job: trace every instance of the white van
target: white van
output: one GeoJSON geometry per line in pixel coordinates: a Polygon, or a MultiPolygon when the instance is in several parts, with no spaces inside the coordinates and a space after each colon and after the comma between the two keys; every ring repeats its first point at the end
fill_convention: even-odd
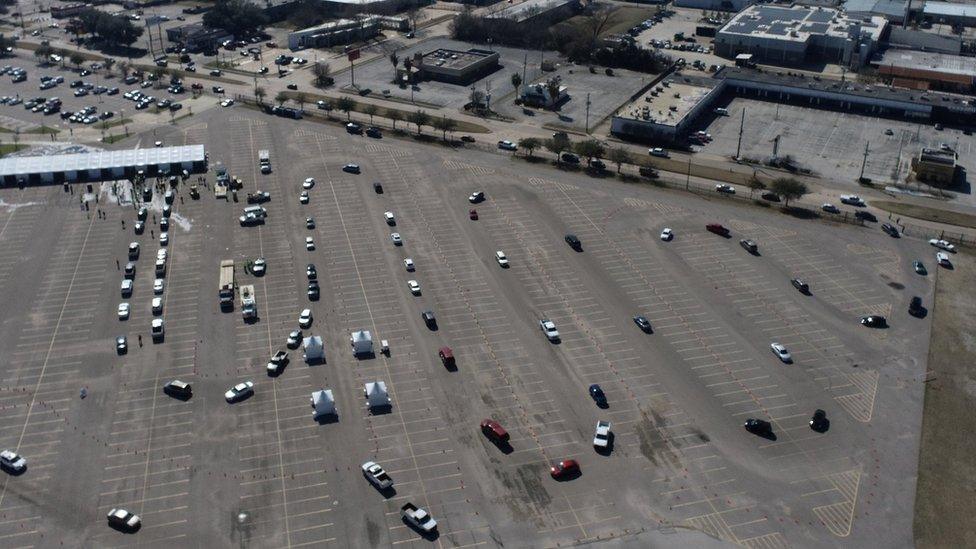
{"type": "Polygon", "coordinates": [[[267,213],[266,209],[259,205],[255,205],[244,208],[243,213],[244,216],[251,216],[261,218],[267,217],[267,213]]]}
{"type": "Polygon", "coordinates": [[[722,116],[729,116],[729,111],[725,108],[720,107],[713,110],[714,114],[722,116]]]}

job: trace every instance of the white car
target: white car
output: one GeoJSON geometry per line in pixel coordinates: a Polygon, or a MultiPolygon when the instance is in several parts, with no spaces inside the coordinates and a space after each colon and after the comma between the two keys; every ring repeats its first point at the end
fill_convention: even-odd
{"type": "Polygon", "coordinates": [[[505,140],[500,140],[497,145],[499,149],[510,151],[517,151],[517,145],[511,141],[505,140]]]}
{"type": "Polygon", "coordinates": [[[773,342],[770,346],[773,353],[783,362],[788,364],[792,363],[792,359],[791,355],[788,351],[785,346],[777,342],[773,342]]]}
{"type": "Polygon", "coordinates": [[[267,261],[263,258],[257,258],[253,263],[251,268],[251,272],[256,276],[261,276],[265,274],[267,266],[267,261]]]}
{"type": "Polygon", "coordinates": [[[235,103],[233,99],[228,98],[220,102],[220,106],[223,107],[229,107],[233,105],[235,103]]]}
{"type": "Polygon", "coordinates": [[[157,254],[156,259],[159,260],[165,261],[167,259],[168,253],[166,249],[157,249],[157,254]]]}
{"type": "Polygon", "coordinates": [[[163,141],[158,141],[158,140],[154,142],[155,147],[162,147],[163,143],[163,141]]]}
{"type": "Polygon", "coordinates": [[[313,238],[309,236],[305,238],[305,246],[308,251],[311,251],[315,249],[315,246],[313,238]]]}
{"type": "Polygon", "coordinates": [[[248,380],[234,386],[224,394],[225,399],[228,403],[232,403],[242,399],[253,394],[253,381],[248,380]]]}
{"type": "Polygon", "coordinates": [[[168,232],[161,232],[159,236],[159,242],[161,246],[167,246],[169,242],[168,232]]]}
{"type": "Polygon", "coordinates": [[[310,309],[305,309],[301,311],[298,321],[300,328],[306,329],[310,328],[313,319],[312,317],[312,313],[310,309]]]}
{"type": "Polygon", "coordinates": [[[396,225],[395,217],[394,216],[393,212],[389,211],[385,211],[384,216],[385,220],[388,225],[392,226],[396,225]]]}
{"type": "Polygon", "coordinates": [[[26,460],[16,453],[10,450],[3,450],[0,454],[0,465],[3,469],[17,473],[22,472],[26,467],[26,460]]]}
{"type": "Polygon", "coordinates": [[[158,278],[154,280],[153,287],[154,294],[159,295],[163,293],[164,289],[164,283],[163,279],[158,278]]]}
{"type": "Polygon", "coordinates": [[[118,508],[113,508],[108,512],[107,519],[109,524],[115,527],[131,530],[139,528],[141,521],[140,517],[124,509],[118,508]]]}
{"type": "Polygon", "coordinates": [[[501,267],[505,268],[509,266],[509,262],[504,252],[499,250],[495,252],[495,257],[497,262],[501,267]]]}
{"type": "Polygon", "coordinates": [[[560,335],[555,325],[551,320],[547,319],[543,319],[539,321],[540,328],[546,336],[550,341],[556,341],[560,339],[560,335]]]}
{"type": "Polygon", "coordinates": [[[311,189],[315,185],[315,181],[314,178],[310,177],[305,179],[302,185],[303,189],[311,189]]]}
{"type": "Polygon", "coordinates": [[[407,280],[407,284],[410,290],[413,295],[421,295],[421,289],[419,283],[415,280],[407,280]]]}
{"type": "Polygon", "coordinates": [[[130,310],[130,306],[128,302],[123,302],[118,305],[117,313],[118,311],[118,316],[119,320],[126,320],[129,318],[130,310]]]}
{"type": "Polygon", "coordinates": [[[859,206],[864,207],[865,203],[863,199],[857,195],[841,195],[840,198],[842,203],[850,205],[859,206]]]}
{"type": "Polygon", "coordinates": [[[716,192],[728,194],[735,194],[735,188],[730,185],[726,184],[717,184],[715,187],[716,192]]]}
{"type": "Polygon", "coordinates": [[[151,308],[153,315],[161,315],[163,311],[163,302],[161,297],[154,297],[151,302],[151,308]]]}
{"type": "Polygon", "coordinates": [[[950,252],[955,253],[956,249],[954,245],[946,240],[936,239],[930,239],[929,244],[937,248],[950,252]]]}
{"type": "Polygon", "coordinates": [[[394,245],[399,246],[403,245],[402,244],[402,239],[399,233],[393,232],[395,233],[391,233],[391,239],[394,245]]]}
{"type": "Polygon", "coordinates": [[[952,265],[948,255],[944,252],[937,252],[936,257],[937,262],[940,266],[947,267],[952,267],[952,265]]]}
{"type": "Polygon", "coordinates": [[[660,237],[662,241],[669,241],[673,239],[673,233],[672,229],[668,228],[664,228],[661,233],[660,237]]]}
{"type": "Polygon", "coordinates": [[[594,447],[598,449],[604,449],[609,446],[609,442],[611,427],[610,421],[600,421],[597,422],[593,442],[594,447]]]}
{"type": "Polygon", "coordinates": [[[415,270],[415,265],[412,259],[410,258],[405,258],[403,261],[406,271],[410,272],[414,272],[415,270]]]}
{"type": "Polygon", "coordinates": [[[669,153],[662,148],[652,148],[648,150],[649,155],[662,158],[669,158],[669,153]]]}
{"type": "Polygon", "coordinates": [[[133,288],[133,281],[130,279],[123,279],[121,285],[121,293],[122,297],[127,297],[131,296],[133,288]]]}
{"type": "Polygon", "coordinates": [[[307,191],[302,191],[300,195],[300,203],[303,204],[308,204],[309,202],[309,195],[307,191]]]}
{"type": "Polygon", "coordinates": [[[369,482],[370,482],[380,490],[385,490],[393,486],[393,480],[380,465],[371,461],[369,461],[362,464],[362,468],[363,474],[369,482]]]}

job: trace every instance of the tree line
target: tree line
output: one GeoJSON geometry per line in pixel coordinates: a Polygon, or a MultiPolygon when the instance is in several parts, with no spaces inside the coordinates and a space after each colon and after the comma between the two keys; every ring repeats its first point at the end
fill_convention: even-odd
{"type": "Polygon", "coordinates": [[[74,26],[76,35],[87,34],[102,41],[109,46],[130,46],[144,33],[144,27],[136,26],[124,15],[112,15],[93,8],[88,8],[77,15],[78,24],[74,26]]]}

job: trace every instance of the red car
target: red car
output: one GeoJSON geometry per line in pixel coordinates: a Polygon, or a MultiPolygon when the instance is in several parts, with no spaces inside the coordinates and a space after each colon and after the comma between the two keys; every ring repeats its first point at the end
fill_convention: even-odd
{"type": "Polygon", "coordinates": [[[728,236],[730,233],[729,229],[726,228],[720,224],[706,224],[706,230],[715,234],[722,236],[728,236]]]}
{"type": "Polygon", "coordinates": [[[560,479],[570,477],[580,473],[580,467],[577,461],[570,459],[558,462],[551,466],[551,476],[555,479],[560,479]]]}
{"type": "Polygon", "coordinates": [[[506,430],[496,421],[491,419],[485,419],[479,424],[484,435],[496,443],[507,443],[510,437],[506,430]]]}
{"type": "Polygon", "coordinates": [[[469,218],[472,220],[477,220],[479,219],[478,214],[476,210],[473,209],[469,211],[469,218]]]}
{"type": "Polygon", "coordinates": [[[443,365],[447,368],[452,368],[456,366],[454,356],[451,348],[446,346],[439,349],[439,357],[442,361],[443,365]]]}

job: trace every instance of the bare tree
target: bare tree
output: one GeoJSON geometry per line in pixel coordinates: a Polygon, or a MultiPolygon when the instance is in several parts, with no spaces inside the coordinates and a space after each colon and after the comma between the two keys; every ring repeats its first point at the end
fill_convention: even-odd
{"type": "Polygon", "coordinates": [[[374,124],[373,123],[373,119],[374,115],[376,115],[378,111],[378,107],[375,105],[370,103],[366,103],[361,110],[363,113],[369,116],[370,125],[374,124]]]}

